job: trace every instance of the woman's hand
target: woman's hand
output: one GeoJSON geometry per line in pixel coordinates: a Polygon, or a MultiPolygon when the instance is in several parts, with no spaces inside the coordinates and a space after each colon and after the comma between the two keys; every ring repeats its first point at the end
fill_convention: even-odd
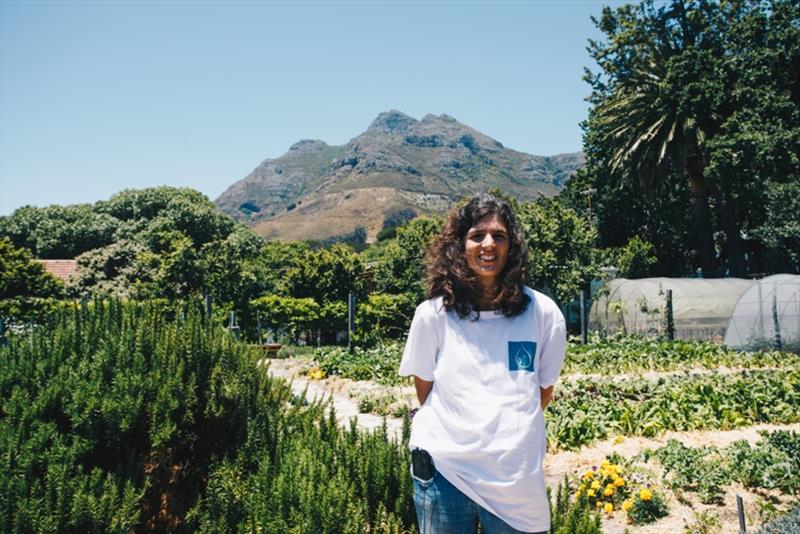
{"type": "Polygon", "coordinates": [[[551,386],[547,388],[540,388],[540,402],[541,410],[544,411],[549,403],[551,402],[554,388],[554,386],[551,386]]]}
{"type": "Polygon", "coordinates": [[[433,385],[433,381],[427,381],[420,378],[414,375],[414,381],[417,395],[420,405],[424,405],[425,402],[431,390],[433,385]]]}

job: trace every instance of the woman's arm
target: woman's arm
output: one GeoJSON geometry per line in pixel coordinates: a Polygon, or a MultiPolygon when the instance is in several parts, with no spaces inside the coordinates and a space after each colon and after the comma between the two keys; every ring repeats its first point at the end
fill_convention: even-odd
{"type": "MultiPolygon", "coordinates": [[[[551,386],[547,388],[540,388],[540,402],[541,410],[544,411],[549,403],[551,402],[554,388],[554,386],[551,386]]],[[[417,390],[419,396],[419,387],[417,390]]]]}
{"type": "Polygon", "coordinates": [[[417,395],[420,405],[424,404],[431,390],[433,385],[433,381],[427,381],[422,379],[415,375],[414,376],[414,381],[417,395]]]}

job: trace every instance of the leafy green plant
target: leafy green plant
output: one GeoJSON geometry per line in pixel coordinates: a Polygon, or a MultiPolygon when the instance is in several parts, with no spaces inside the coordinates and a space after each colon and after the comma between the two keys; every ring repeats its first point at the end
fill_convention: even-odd
{"type": "Polygon", "coordinates": [[[645,371],[675,371],[695,369],[717,370],[721,366],[736,369],[750,369],[780,367],[785,368],[800,368],[800,355],[791,352],[767,351],[739,352],[709,341],[697,341],[681,340],[669,341],[657,338],[632,335],[616,335],[603,338],[596,336],[585,346],[576,338],[569,343],[563,373],[614,374],[645,371]]]}
{"type": "Polygon", "coordinates": [[[653,488],[642,488],[634,492],[631,498],[623,504],[623,508],[626,509],[628,520],[635,525],[639,525],[648,524],[668,515],[668,509],[661,493],[653,488]]]}
{"type": "Polygon", "coordinates": [[[706,448],[694,448],[688,447],[677,441],[671,439],[665,446],[656,451],[655,455],[664,468],[665,479],[672,488],[677,491],[687,490],[698,492],[701,502],[706,503],[721,503],[724,493],[724,486],[731,481],[728,472],[718,456],[706,459],[711,451],[706,448]]]}
{"type": "Polygon", "coordinates": [[[762,434],[762,439],[753,446],[742,439],[725,448],[707,447],[688,447],[675,440],[670,440],[653,454],[663,466],[665,481],[675,492],[690,491],[697,492],[702,503],[720,503],[724,494],[724,488],[734,480],[750,488],[778,489],[785,494],[793,495],[800,491],[800,458],[788,455],[784,449],[793,451],[800,439],[800,433],[782,431],[762,434]]]}
{"type": "Polygon", "coordinates": [[[712,511],[707,510],[705,511],[694,512],[693,517],[693,522],[685,527],[683,531],[686,534],[720,534],[722,527],[719,516],[712,511]]]}
{"type": "Polygon", "coordinates": [[[407,378],[398,376],[397,372],[402,355],[403,346],[396,342],[391,342],[368,349],[356,348],[352,354],[344,347],[322,347],[313,355],[326,376],[337,375],[355,380],[371,380],[386,385],[396,385],[409,382],[407,378]]]}
{"type": "Polygon", "coordinates": [[[577,448],[596,440],[619,434],[653,436],[665,430],[728,429],[761,422],[790,423],[800,421],[800,415],[795,408],[800,402],[800,370],[774,370],[744,371],[736,373],[686,374],[661,377],[656,380],[628,379],[622,382],[604,378],[565,379],[556,391],[554,401],[545,414],[548,424],[548,436],[551,446],[558,448],[577,448]]]}

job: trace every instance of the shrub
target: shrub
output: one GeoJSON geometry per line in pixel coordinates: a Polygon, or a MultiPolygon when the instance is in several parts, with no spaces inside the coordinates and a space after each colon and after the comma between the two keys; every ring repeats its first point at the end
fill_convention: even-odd
{"type": "Polygon", "coordinates": [[[564,481],[558,485],[554,504],[551,492],[548,488],[548,494],[551,516],[551,534],[602,534],[600,514],[584,506],[579,506],[571,497],[573,493],[569,480],[565,477],[564,481]]]}
{"type": "Polygon", "coordinates": [[[113,302],[98,302],[58,313],[53,328],[37,328],[24,338],[14,337],[0,351],[0,532],[232,532],[236,531],[345,533],[413,530],[414,519],[407,445],[408,423],[402,441],[389,441],[384,427],[370,434],[341,428],[326,406],[293,397],[287,383],[269,378],[257,365],[258,355],[189,308],[178,314],[166,313],[160,305],[113,302]]]}
{"type": "Polygon", "coordinates": [[[758,533],[759,534],[800,534],[800,506],[798,506],[785,516],[770,522],[762,526],[758,533]]]}

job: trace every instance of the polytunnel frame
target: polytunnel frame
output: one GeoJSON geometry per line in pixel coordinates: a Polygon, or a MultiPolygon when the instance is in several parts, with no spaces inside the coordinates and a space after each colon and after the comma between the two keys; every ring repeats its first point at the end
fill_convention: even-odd
{"type": "Polygon", "coordinates": [[[726,329],[724,343],[728,347],[745,350],[750,349],[779,348],[800,351],[800,275],[786,274],[776,274],[754,281],[753,285],[740,296],[732,312],[726,329]],[[753,292],[757,293],[758,314],[749,322],[745,319],[751,316],[741,312],[737,315],[737,310],[755,304],[751,297],[753,292]],[[784,287],[788,288],[788,298],[780,303],[778,297],[784,287]],[[752,335],[744,336],[741,331],[748,331],[752,335]],[[792,291],[793,285],[797,288],[792,291]],[[773,310],[773,301],[776,305],[773,310]]]}

